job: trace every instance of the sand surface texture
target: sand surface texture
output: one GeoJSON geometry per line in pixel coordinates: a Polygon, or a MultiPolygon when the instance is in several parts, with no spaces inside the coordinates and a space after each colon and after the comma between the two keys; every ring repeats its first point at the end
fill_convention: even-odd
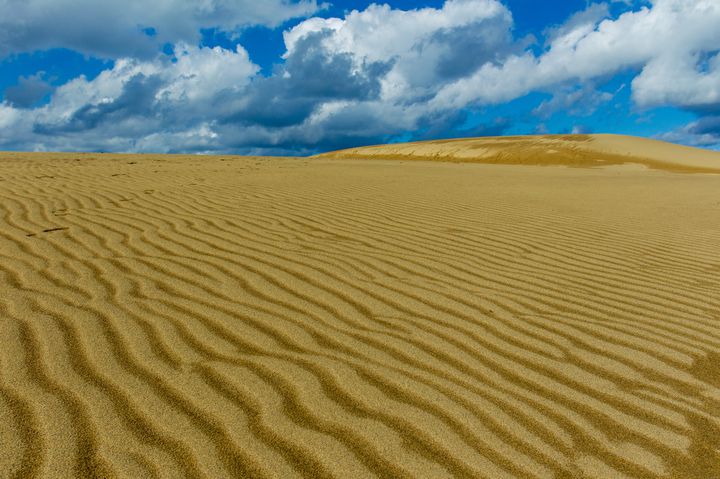
{"type": "MultiPolygon", "coordinates": [[[[719,155],[652,160],[666,169],[613,161],[600,168],[587,168],[594,138],[528,139],[529,165],[352,159],[143,156],[2,153],[0,161],[0,478],[161,477],[321,477],[610,478],[627,477],[720,478],[720,175],[685,171],[712,168],[719,155]],[[544,166],[538,147],[565,152],[544,159],[580,167],[544,166]],[[581,143],[580,162],[567,153],[581,143]]],[[[598,149],[627,151],[627,146],[600,138],[598,149]]]]}

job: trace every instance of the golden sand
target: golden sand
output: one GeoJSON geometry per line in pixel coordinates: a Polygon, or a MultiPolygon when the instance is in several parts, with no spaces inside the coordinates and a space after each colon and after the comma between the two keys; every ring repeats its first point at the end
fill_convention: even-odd
{"type": "Polygon", "coordinates": [[[556,165],[580,167],[591,167],[628,164],[639,164],[650,168],[681,172],[697,172],[720,173],[720,153],[668,143],[656,140],[618,135],[601,134],[597,135],[559,135],[470,138],[391,144],[354,148],[318,155],[325,158],[410,160],[464,162],[496,164],[541,165],[556,165]]]}
{"type": "Polygon", "coordinates": [[[547,137],[453,141],[355,150],[325,158],[279,158],[2,153],[0,161],[0,477],[165,477],[322,477],[611,478],[621,477],[720,478],[720,174],[720,155],[696,150],[683,157],[684,148],[619,137],[547,137]],[[382,157],[412,159],[414,155],[463,163],[352,159],[382,157]]]}

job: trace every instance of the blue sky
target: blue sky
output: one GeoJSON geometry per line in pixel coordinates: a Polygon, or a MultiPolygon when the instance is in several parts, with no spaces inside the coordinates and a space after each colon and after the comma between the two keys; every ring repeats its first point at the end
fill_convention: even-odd
{"type": "Polygon", "coordinates": [[[720,3],[716,0],[609,0],[601,3],[582,0],[397,0],[379,4],[357,0],[322,2],[311,0],[229,0],[144,2],[139,0],[0,0],[0,150],[30,150],[284,154],[306,154],[365,144],[450,137],[547,133],[618,133],[651,137],[720,150],[720,3]]]}

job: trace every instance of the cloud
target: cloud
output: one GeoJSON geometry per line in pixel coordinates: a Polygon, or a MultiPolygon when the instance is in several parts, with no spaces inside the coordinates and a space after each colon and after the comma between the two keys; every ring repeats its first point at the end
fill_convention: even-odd
{"type": "Polygon", "coordinates": [[[40,72],[30,76],[21,76],[18,80],[18,84],[7,88],[4,93],[4,98],[11,106],[19,108],[27,108],[35,106],[55,89],[43,79],[44,72],[40,72]]]}
{"type": "Polygon", "coordinates": [[[535,90],[545,90],[560,83],[571,81],[584,82],[631,68],[643,69],[632,84],[633,98],[638,105],[648,107],[666,103],[688,106],[718,101],[718,61],[716,55],[709,60],[704,73],[697,61],[700,56],[720,49],[720,4],[714,0],[655,0],[651,6],[622,14],[616,19],[605,19],[596,23],[600,15],[581,14],[573,16],[566,25],[556,28],[546,49],[538,58],[528,54],[508,57],[503,65],[485,65],[474,73],[442,88],[432,103],[437,108],[458,107],[472,103],[495,103],[518,97],[535,90]]]}
{"type": "Polygon", "coordinates": [[[547,119],[560,111],[562,111],[572,116],[576,116],[580,117],[592,115],[602,104],[611,100],[615,96],[611,93],[597,90],[593,84],[589,83],[578,87],[564,88],[559,89],[550,100],[544,100],[533,110],[533,114],[543,119],[547,119]]]}
{"type": "Polygon", "coordinates": [[[708,116],[710,117],[705,117],[698,121],[691,123],[687,130],[691,133],[698,135],[712,135],[719,139],[720,139],[720,116],[708,116]]]}
{"type": "Polygon", "coordinates": [[[366,101],[378,98],[381,87],[380,80],[391,66],[390,62],[373,61],[365,60],[361,63],[357,64],[349,53],[332,53],[321,47],[321,43],[331,34],[326,30],[309,33],[296,41],[284,64],[276,70],[274,76],[267,78],[256,78],[247,90],[244,96],[247,100],[238,105],[235,111],[223,118],[223,122],[236,122],[244,124],[252,124],[268,127],[282,127],[301,123],[310,117],[323,102],[356,101],[366,101]]]}
{"type": "MultiPolygon", "coordinates": [[[[113,68],[103,71],[93,81],[81,76],[57,88],[48,104],[31,110],[20,110],[5,101],[0,112],[0,122],[3,117],[15,119],[0,134],[0,145],[8,146],[14,143],[24,149],[51,148],[88,150],[107,143],[101,150],[113,149],[134,151],[144,138],[162,132],[192,131],[205,128],[224,107],[223,100],[240,95],[256,75],[259,68],[250,61],[246,51],[240,45],[233,51],[220,48],[202,48],[178,45],[172,58],[160,56],[150,61],[123,59],[116,61],[113,68]]],[[[172,151],[173,145],[168,143],[162,151],[172,151]]]]}
{"type": "Polygon", "coordinates": [[[571,134],[579,134],[577,135],[586,134],[590,134],[594,131],[589,127],[584,125],[574,125],[570,131],[571,134]]]}
{"type": "Polygon", "coordinates": [[[161,151],[236,148],[268,148],[280,150],[293,147],[296,152],[373,141],[410,130],[433,119],[438,124],[452,125],[447,113],[424,114],[424,100],[434,93],[438,83],[449,82],[485,62],[500,62],[507,51],[512,51],[511,16],[504,6],[495,0],[450,0],[440,9],[396,10],[376,4],[361,12],[353,11],[343,19],[310,19],[285,33],[287,52],[271,77],[260,77],[242,47],[235,51],[181,46],[175,62],[161,56],[148,60],[122,58],[92,81],[80,77],[57,89],[49,105],[32,112],[32,134],[16,136],[30,142],[42,139],[44,145],[76,142],[79,148],[99,143],[105,136],[112,147],[133,150],[151,148],[161,151]],[[454,45],[475,49],[474,61],[464,63],[454,45]]]}
{"type": "MultiPolygon", "coordinates": [[[[720,107],[720,54],[714,53],[691,51],[671,52],[652,59],[632,82],[634,101],[641,106],[654,106],[671,105],[684,107],[690,109],[702,110],[707,108],[720,107]]],[[[720,48],[720,43],[716,47],[720,48]]]]}
{"type": "Polygon", "coordinates": [[[592,4],[560,25],[545,32],[546,40],[534,53],[523,39],[514,39],[512,13],[497,0],[449,0],[440,8],[423,8],[405,11],[375,4],[361,11],[353,10],[341,18],[308,18],[284,33],[286,52],[270,76],[261,76],[244,49],[199,48],[178,39],[192,39],[200,25],[213,25],[230,30],[250,21],[270,23],[317,9],[317,3],[271,1],[255,8],[256,3],[210,1],[197,4],[171,2],[149,7],[146,18],[163,18],[152,24],[155,34],[137,33],[133,2],[110,28],[126,28],[128,44],[97,47],[123,55],[92,81],[81,76],[55,89],[48,104],[6,100],[0,107],[0,147],[140,151],[231,151],[249,153],[302,153],[391,140],[398,137],[424,138],[505,133],[513,123],[505,117],[467,130],[469,112],[518,98],[535,91],[554,95],[533,111],[542,119],[562,110],[574,116],[588,115],[614,95],[595,88],[620,71],[636,75],[630,86],[634,103],[642,109],[668,104],[694,111],[703,118],[674,133],[689,142],[713,141],[717,132],[711,119],[720,113],[720,4],[714,0],[656,0],[612,18],[608,4],[592,4]],[[160,42],[175,39],[173,56],[136,50],[134,42],[160,42]],[[162,10],[172,3],[178,11],[162,10]]]}
{"type": "Polygon", "coordinates": [[[609,5],[606,3],[594,3],[588,5],[586,9],[572,15],[562,24],[558,26],[554,26],[546,29],[544,33],[546,44],[550,45],[557,40],[567,36],[578,30],[583,31],[592,28],[609,16],[609,5]]]}
{"type": "Polygon", "coordinates": [[[323,31],[328,33],[317,46],[332,55],[343,54],[349,56],[357,68],[368,62],[392,62],[393,66],[383,79],[382,98],[387,101],[410,101],[432,94],[440,85],[472,72],[485,62],[500,62],[515,46],[511,35],[512,17],[508,9],[496,0],[448,0],[441,9],[425,8],[406,11],[393,9],[387,5],[372,5],[362,11],[352,11],[343,19],[310,19],[299,24],[284,35],[287,51],[286,56],[291,56],[301,40],[311,34],[323,31]]]}
{"type": "Polygon", "coordinates": [[[122,122],[131,117],[143,116],[151,118],[156,96],[162,85],[159,75],[154,75],[147,77],[140,72],[127,80],[123,85],[122,91],[118,97],[111,100],[107,100],[92,104],[86,104],[75,111],[67,118],[55,123],[36,123],[34,129],[36,133],[47,135],[54,135],[72,132],[83,132],[95,129],[104,123],[112,123],[114,128],[122,128],[122,122]]]}
{"type": "Polygon", "coordinates": [[[245,26],[256,25],[276,26],[291,18],[305,17],[318,11],[320,7],[315,0],[202,0],[169,0],[155,1],[133,0],[0,0],[0,57],[10,54],[61,47],[104,58],[118,58],[122,57],[151,58],[162,45],[180,43],[197,44],[202,28],[215,28],[232,33],[245,26]]]}
{"type": "Polygon", "coordinates": [[[663,140],[681,143],[693,146],[709,148],[720,150],[720,115],[701,117],[700,119],[675,130],[659,135],[658,138],[663,140]]]}

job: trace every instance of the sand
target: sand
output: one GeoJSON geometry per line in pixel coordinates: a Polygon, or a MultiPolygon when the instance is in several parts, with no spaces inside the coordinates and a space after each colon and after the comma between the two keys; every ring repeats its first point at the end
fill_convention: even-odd
{"type": "Polygon", "coordinates": [[[650,139],[610,134],[591,135],[558,135],[467,138],[392,144],[354,148],[318,155],[325,158],[383,159],[485,163],[490,164],[555,165],[581,167],[591,167],[632,164],[638,164],[649,168],[680,172],[697,172],[720,173],[720,153],[650,139]]]}
{"type": "MultiPolygon", "coordinates": [[[[11,477],[273,477],[704,478],[720,477],[720,175],[710,173],[720,154],[693,152],[693,158],[630,154],[646,140],[558,137],[507,140],[506,165],[491,155],[469,157],[459,142],[424,145],[442,158],[464,162],[375,160],[365,151],[325,158],[279,158],[1,153],[0,164],[0,478],[11,477]],[[520,161],[523,141],[527,143],[527,161],[520,161]],[[592,164],[593,147],[601,163],[592,164]]],[[[472,146],[494,150],[499,139],[477,140],[472,146]]]]}

